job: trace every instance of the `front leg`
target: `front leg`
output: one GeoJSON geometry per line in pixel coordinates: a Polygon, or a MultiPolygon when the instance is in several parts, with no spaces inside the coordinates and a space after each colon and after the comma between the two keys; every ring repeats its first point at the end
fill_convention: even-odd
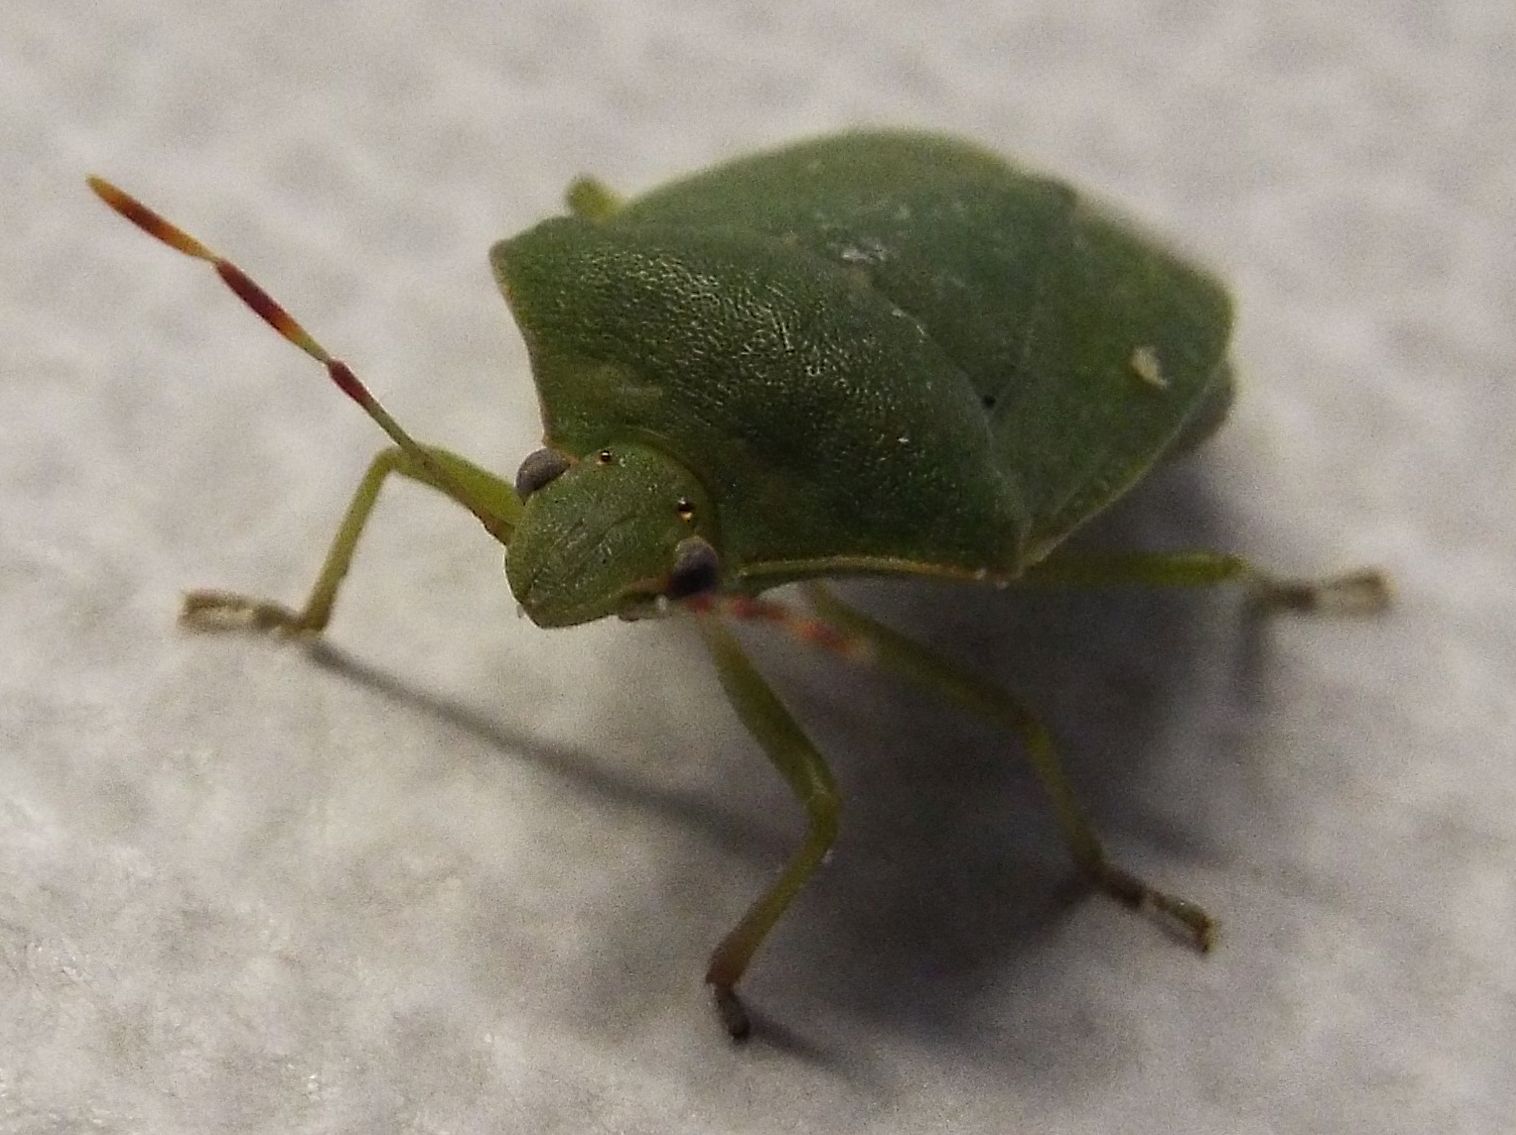
{"type": "Polygon", "coordinates": [[[706,978],[713,991],[719,1015],[733,1040],[745,1038],[751,1029],[748,1017],[735,989],[759,946],[798,893],[823,862],[838,832],[839,797],[833,777],[819,752],[743,652],[735,639],[713,614],[697,619],[722,685],[739,716],[805,806],[809,819],[808,835],[775,882],[755,902],[712,952],[706,978]]]}
{"type": "Polygon", "coordinates": [[[298,635],[318,635],[328,624],[340,585],[348,571],[360,537],[386,478],[393,473],[418,481],[456,500],[455,485],[464,487],[473,499],[487,502],[500,517],[515,520],[521,508],[513,487],[453,453],[430,446],[425,450],[431,462],[442,469],[449,480],[443,483],[430,468],[397,446],[378,453],[355,493],[306,603],[298,612],[275,602],[219,591],[192,591],[185,596],[180,617],[182,624],[201,630],[248,630],[298,635]]]}

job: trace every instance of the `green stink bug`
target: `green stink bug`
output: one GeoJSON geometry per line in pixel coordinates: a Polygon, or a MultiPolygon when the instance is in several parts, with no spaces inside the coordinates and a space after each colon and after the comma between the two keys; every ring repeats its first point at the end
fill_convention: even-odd
{"type": "Polygon", "coordinates": [[[415,443],[354,376],[242,271],[112,185],[95,178],[89,184],[117,212],[179,251],[206,261],[268,324],[317,360],[394,441],[366,474],[303,609],[213,591],[188,595],[183,616],[191,625],[320,634],[384,478],[395,472],[432,486],[469,510],[505,548],[508,585],[529,617],[544,628],[681,611],[694,613],[733,706],[806,807],[810,833],[784,870],[715,949],[706,974],[729,1032],[743,1036],[749,1022],[734,989],[765,936],[827,854],[837,829],[838,791],[823,759],[741,650],[725,619],[769,619],[804,639],[916,680],[1016,733],[1051,798],[1077,864],[1097,888],[1168,922],[1205,950],[1213,923],[1199,906],[1150,886],[1110,862],[1062,773],[1046,729],[1017,700],[834,600],[820,581],[846,575],[909,575],[997,585],[1208,584],[1245,578],[1273,605],[1378,608],[1388,596],[1384,578],[1368,570],[1319,584],[1272,581],[1235,556],[1206,553],[1074,556],[1059,545],[1162,460],[1197,445],[1221,423],[1232,395],[1229,298],[1214,280],[1055,181],[1024,172],[962,141],[916,133],[862,132],[821,139],[718,166],[624,203],[589,179],[570,187],[569,211],[492,248],[492,269],[526,341],[544,415],[544,447],[524,459],[512,484],[447,451],[415,443]],[[815,613],[802,615],[760,593],[802,581],[815,613]]]}

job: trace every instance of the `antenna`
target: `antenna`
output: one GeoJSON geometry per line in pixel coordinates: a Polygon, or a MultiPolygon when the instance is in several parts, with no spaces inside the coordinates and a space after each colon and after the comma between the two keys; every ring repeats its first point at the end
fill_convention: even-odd
{"type": "Polygon", "coordinates": [[[733,620],[773,626],[801,643],[823,649],[854,662],[867,663],[876,661],[874,647],[867,637],[819,616],[802,614],[783,602],[736,593],[702,592],[673,602],[678,607],[698,615],[724,616],[733,620]]]}
{"type": "Polygon", "coordinates": [[[334,383],[366,412],[409,457],[425,470],[429,478],[476,516],[487,531],[502,544],[508,544],[513,525],[474,499],[467,487],[413,438],[389,414],[345,362],[330,355],[281,305],[238,267],[196,240],[140,201],[103,178],[91,176],[86,179],[90,188],[106,205],[146,233],[187,256],[210,263],[223,282],[278,334],[323,365],[334,383]]]}

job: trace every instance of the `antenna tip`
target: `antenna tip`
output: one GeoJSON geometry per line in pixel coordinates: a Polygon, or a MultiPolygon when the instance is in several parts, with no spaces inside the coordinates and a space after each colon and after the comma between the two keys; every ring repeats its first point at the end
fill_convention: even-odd
{"type": "Polygon", "coordinates": [[[211,251],[131,195],[105,179],[95,175],[86,177],[87,186],[112,210],[153,237],[191,257],[214,262],[217,258],[211,251]]]}
{"type": "Polygon", "coordinates": [[[115,212],[152,233],[154,227],[152,223],[157,218],[129,194],[111,182],[97,175],[92,174],[86,177],[86,183],[93,193],[115,212]]]}

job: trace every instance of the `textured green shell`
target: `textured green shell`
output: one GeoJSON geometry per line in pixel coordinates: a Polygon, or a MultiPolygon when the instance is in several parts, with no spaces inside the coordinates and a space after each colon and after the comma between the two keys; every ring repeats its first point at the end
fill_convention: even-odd
{"type": "Polygon", "coordinates": [[[617,440],[654,443],[699,477],[717,508],[726,571],[756,581],[853,570],[1013,576],[1131,485],[1164,454],[1197,442],[1220,421],[1230,395],[1229,300],[1215,281],[1057,182],[1029,174],[963,141],[922,134],[868,132],[824,138],[717,166],[615,207],[547,221],[491,249],[492,265],[529,346],[549,445],[580,457],[617,440]]]}

